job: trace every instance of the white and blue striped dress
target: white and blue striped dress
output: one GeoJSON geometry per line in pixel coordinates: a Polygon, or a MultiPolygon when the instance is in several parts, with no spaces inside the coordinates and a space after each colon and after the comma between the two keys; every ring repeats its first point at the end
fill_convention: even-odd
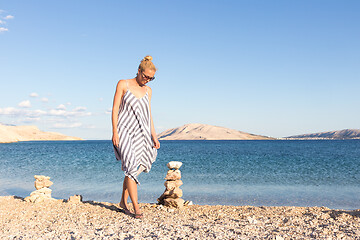
{"type": "Polygon", "coordinates": [[[157,150],[154,146],[151,135],[151,123],[148,92],[142,98],[137,98],[128,88],[122,99],[119,110],[118,117],[117,130],[119,137],[119,147],[114,146],[115,155],[117,160],[121,161],[122,169],[126,175],[132,179],[138,184],[140,184],[137,178],[137,170],[141,164],[144,168],[144,172],[149,172],[151,168],[152,164],[155,160],[157,155],[157,150]]]}

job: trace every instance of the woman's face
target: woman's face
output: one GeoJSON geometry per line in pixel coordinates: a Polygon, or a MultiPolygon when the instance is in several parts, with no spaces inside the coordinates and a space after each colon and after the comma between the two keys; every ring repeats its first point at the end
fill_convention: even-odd
{"type": "Polygon", "coordinates": [[[139,83],[140,85],[144,85],[155,78],[154,75],[155,75],[155,71],[151,69],[145,69],[145,71],[141,71],[139,68],[138,73],[139,79],[139,83]]]}

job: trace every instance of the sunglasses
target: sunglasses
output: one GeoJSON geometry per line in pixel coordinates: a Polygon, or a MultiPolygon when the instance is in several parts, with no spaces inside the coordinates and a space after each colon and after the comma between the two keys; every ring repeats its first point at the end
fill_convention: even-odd
{"type": "Polygon", "coordinates": [[[146,79],[147,80],[151,81],[155,79],[155,77],[150,77],[146,75],[142,72],[142,77],[146,79]]]}

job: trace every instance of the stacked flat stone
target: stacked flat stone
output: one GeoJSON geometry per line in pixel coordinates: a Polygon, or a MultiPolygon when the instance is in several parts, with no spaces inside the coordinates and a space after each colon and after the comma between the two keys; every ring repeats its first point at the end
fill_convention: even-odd
{"type": "Polygon", "coordinates": [[[82,195],[73,195],[75,196],[70,196],[67,201],[69,203],[81,203],[83,198],[82,195]]]}
{"type": "Polygon", "coordinates": [[[178,208],[183,208],[184,204],[185,201],[180,198],[184,195],[182,191],[179,187],[184,183],[181,181],[181,173],[179,169],[181,167],[182,163],[183,162],[173,161],[172,161],[167,164],[167,166],[169,169],[165,178],[166,180],[164,184],[166,188],[164,192],[158,199],[159,204],[162,204],[166,206],[178,208]]]}
{"type": "Polygon", "coordinates": [[[25,201],[30,202],[36,203],[45,201],[50,200],[55,200],[51,197],[51,193],[52,191],[49,187],[54,183],[50,181],[50,177],[41,175],[36,175],[34,176],[35,180],[35,188],[38,190],[33,191],[30,195],[24,199],[25,201]]]}

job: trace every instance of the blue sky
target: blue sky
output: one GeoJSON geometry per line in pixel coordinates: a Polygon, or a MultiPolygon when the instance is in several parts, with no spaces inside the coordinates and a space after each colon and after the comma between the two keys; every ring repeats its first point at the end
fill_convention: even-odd
{"type": "Polygon", "coordinates": [[[111,139],[111,109],[114,92],[118,79],[134,78],[140,60],[146,55],[151,54],[158,69],[155,81],[149,83],[153,90],[152,111],[157,132],[188,123],[202,123],[226,127],[251,133],[279,137],[306,133],[354,128],[360,128],[360,93],[360,1],[255,1],[46,1],[4,0],[0,4],[0,123],[20,125],[37,125],[41,130],[58,132],[87,139],[111,139]]]}

